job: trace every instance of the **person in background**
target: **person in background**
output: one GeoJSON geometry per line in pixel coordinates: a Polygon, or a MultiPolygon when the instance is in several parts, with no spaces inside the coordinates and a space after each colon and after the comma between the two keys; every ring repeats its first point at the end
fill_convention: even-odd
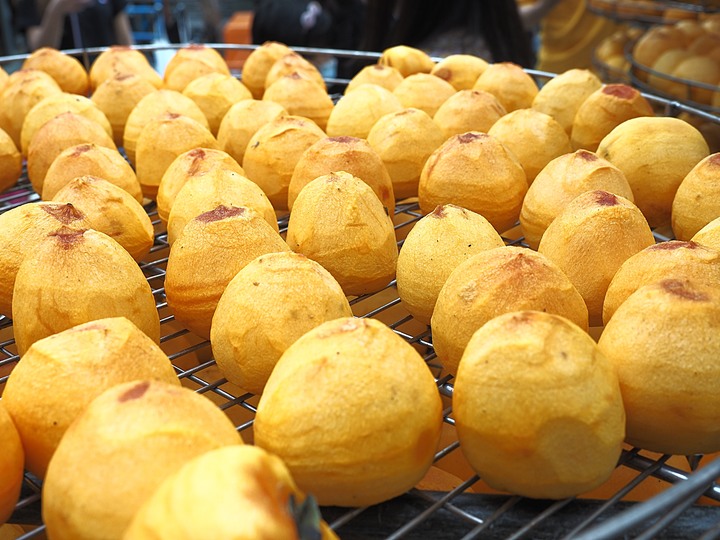
{"type": "MultiPolygon", "coordinates": [[[[515,0],[453,0],[449,1],[427,0],[367,0],[367,24],[361,48],[368,51],[381,51],[394,45],[409,45],[423,50],[432,56],[442,57],[458,53],[473,54],[491,62],[510,61],[527,68],[535,67],[535,59],[530,28],[542,15],[542,11],[527,11],[535,18],[525,24],[515,0]]],[[[548,0],[538,0],[544,6],[548,0]]]]}
{"type": "Polygon", "coordinates": [[[30,52],[45,46],[60,49],[99,47],[114,45],[129,45],[133,43],[132,34],[129,19],[125,10],[126,0],[17,0],[13,3],[14,21],[17,31],[24,33],[30,52]]]}
{"type": "MultiPolygon", "coordinates": [[[[352,50],[358,49],[364,25],[365,8],[363,0],[257,0],[252,25],[252,41],[256,44],[261,44],[267,41],[279,41],[290,47],[304,47],[352,50]]],[[[350,76],[355,68],[354,62],[340,57],[335,65],[330,66],[330,76],[350,76]]],[[[320,54],[310,58],[322,69],[328,62],[327,55],[320,54]]]]}

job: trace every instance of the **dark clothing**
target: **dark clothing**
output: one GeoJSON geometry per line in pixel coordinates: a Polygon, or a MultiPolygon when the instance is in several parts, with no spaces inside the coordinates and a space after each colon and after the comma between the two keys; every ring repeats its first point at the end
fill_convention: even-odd
{"type": "MultiPolygon", "coordinates": [[[[70,15],[65,17],[62,40],[59,49],[72,49],[86,47],[104,47],[117,43],[114,27],[114,20],[116,15],[125,9],[127,0],[96,0],[91,6],[77,13],[77,19],[79,23],[79,42],[76,42],[70,15]]],[[[14,23],[17,30],[23,34],[29,27],[41,25],[42,15],[38,10],[36,2],[32,0],[19,0],[15,3],[14,16],[14,23]]]]}
{"type": "Polygon", "coordinates": [[[253,43],[260,44],[266,41],[278,41],[290,46],[344,49],[353,50],[358,48],[361,33],[364,27],[364,9],[361,0],[258,0],[254,15],[252,30],[253,43]]]}

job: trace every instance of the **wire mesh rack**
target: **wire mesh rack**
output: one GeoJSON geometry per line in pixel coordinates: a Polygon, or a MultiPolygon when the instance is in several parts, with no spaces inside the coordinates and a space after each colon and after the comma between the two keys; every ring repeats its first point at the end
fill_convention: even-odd
{"type": "MultiPolygon", "coordinates": [[[[419,351],[430,367],[445,405],[443,434],[434,465],[457,480],[448,491],[433,491],[416,487],[400,497],[368,508],[321,507],[323,517],[342,539],[452,538],[457,539],[485,538],[584,539],[621,538],[720,538],[720,456],[665,456],[626,445],[611,479],[599,488],[582,496],[555,501],[530,499],[493,491],[467,466],[455,434],[452,407],[453,382],[451,376],[444,375],[433,351],[431,328],[414,320],[402,305],[394,281],[377,293],[349,298],[355,316],[378,318],[419,351]]],[[[216,366],[209,342],[196,336],[176,322],[165,299],[164,281],[169,252],[167,233],[151,201],[144,206],[155,227],[154,246],[140,266],[153,291],[161,323],[161,348],[167,353],[183,385],[205,395],[230,417],[245,440],[250,442],[258,397],[245,392],[227,381],[216,366]]],[[[9,523],[23,524],[23,539],[46,538],[41,516],[42,483],[28,472],[24,479],[21,498],[9,523]]],[[[10,318],[0,316],[0,397],[13,367],[19,362],[10,318]]],[[[399,248],[422,214],[415,200],[398,201],[393,219],[399,248]]],[[[0,213],[39,199],[24,173],[16,186],[0,194],[0,213]]],[[[678,101],[647,95],[663,115],[693,114],[719,124],[720,119],[705,111],[695,110],[678,101]]],[[[296,48],[301,53],[358,56],[370,60],[377,55],[356,52],[296,48]]],[[[518,226],[503,234],[506,245],[526,246],[518,226]]],[[[671,239],[671,230],[653,231],[658,242],[671,239]]],[[[288,215],[278,216],[279,233],[286,234],[288,215]]],[[[555,75],[528,70],[540,82],[555,75]]],[[[341,85],[348,81],[328,81],[341,85]]]]}

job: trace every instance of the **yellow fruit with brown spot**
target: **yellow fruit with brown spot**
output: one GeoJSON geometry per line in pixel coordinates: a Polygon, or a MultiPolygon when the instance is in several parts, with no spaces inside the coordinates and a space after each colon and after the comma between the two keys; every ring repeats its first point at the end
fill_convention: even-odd
{"type": "Polygon", "coordinates": [[[692,241],[664,241],[652,245],[631,256],[622,264],[613,277],[608,288],[603,305],[603,320],[606,325],[617,310],[630,295],[642,286],[665,279],[691,280],[695,282],[707,282],[711,284],[720,284],[720,252],[692,241]]]}
{"type": "Polygon", "coordinates": [[[160,322],[151,288],[141,269],[130,255],[115,241],[108,236],[92,229],[80,230],[62,228],[44,236],[35,249],[24,258],[18,269],[13,293],[12,314],[14,332],[18,353],[22,356],[33,343],[43,338],[83,323],[102,318],[124,316],[131,320],[157,344],[160,339],[160,322]]]}
{"type": "Polygon", "coordinates": [[[274,367],[286,349],[306,332],[329,320],[352,316],[352,310],[340,285],[320,264],[300,254],[289,252],[277,252],[259,256],[242,268],[228,284],[219,300],[212,322],[210,337],[214,357],[221,372],[233,384],[255,394],[261,394],[274,367]]]}
{"type": "Polygon", "coordinates": [[[210,337],[212,318],[222,294],[233,277],[253,259],[267,253],[291,250],[278,232],[272,228],[258,212],[246,207],[235,207],[219,206],[192,219],[183,230],[171,247],[165,278],[165,289],[168,305],[179,322],[194,333],[206,339],[210,337]]]}
{"type": "Polygon", "coordinates": [[[408,234],[400,250],[397,265],[397,290],[402,303],[415,319],[429,325],[439,292],[450,274],[459,264],[481,251],[504,246],[503,239],[485,218],[476,213],[452,204],[439,205],[435,210],[419,220],[408,234]]]}
{"type": "Polygon", "coordinates": [[[395,277],[398,249],[392,220],[382,203],[368,185],[360,179],[344,171],[339,171],[315,179],[301,190],[296,200],[288,223],[287,242],[291,249],[321,264],[339,283],[347,295],[360,295],[380,291],[395,277]]]}
{"type": "Polygon", "coordinates": [[[634,198],[632,191],[622,171],[606,160],[598,157],[597,154],[582,149],[558,157],[548,163],[538,174],[524,198],[520,216],[520,222],[526,243],[533,249],[537,249],[543,234],[551,223],[574,198],[587,191],[602,190],[621,196],[633,202],[634,198]]]}
{"type": "Polygon", "coordinates": [[[142,205],[121,188],[102,178],[86,175],[76,177],[56,193],[53,200],[72,204],[86,215],[93,229],[103,232],[120,244],[139,263],[148,255],[154,243],[154,229],[150,218],[142,205]]]}
{"type": "Polygon", "coordinates": [[[583,298],[588,308],[590,326],[602,326],[603,303],[610,281],[623,263],[632,256],[655,243],[653,234],[640,210],[629,200],[602,190],[587,191],[573,199],[548,227],[540,240],[538,251],[556,264],[568,277],[583,298]]]}
{"type": "Polygon", "coordinates": [[[189,222],[201,214],[213,210],[219,206],[236,207],[247,207],[253,209],[268,223],[273,230],[279,231],[278,222],[274,208],[260,187],[245,177],[232,170],[218,168],[209,171],[204,175],[189,179],[177,194],[168,218],[167,229],[168,237],[168,243],[172,246],[189,222]]]}
{"type": "Polygon", "coordinates": [[[454,87],[456,91],[467,90],[471,90],[479,77],[487,68],[489,63],[482,58],[471,54],[452,54],[444,58],[434,65],[430,73],[448,82],[454,87]]]}
{"type": "Polygon", "coordinates": [[[687,455],[717,452],[720,448],[720,423],[718,417],[720,402],[717,386],[720,379],[720,366],[716,360],[720,351],[720,291],[717,286],[689,280],[666,279],[638,288],[617,310],[606,326],[598,342],[600,348],[613,364],[618,375],[627,417],[627,443],[655,452],[687,455]]]}
{"type": "Polygon", "coordinates": [[[244,177],[244,171],[235,159],[227,153],[218,149],[197,147],[187,151],[176,157],[166,170],[161,179],[156,199],[159,218],[166,224],[175,199],[182,188],[190,179],[208,174],[217,169],[232,171],[244,177]]]}
{"type": "Polygon", "coordinates": [[[586,331],[588,327],[588,311],[582,297],[572,283],[559,267],[543,255],[526,248],[507,246],[482,251],[458,265],[450,274],[439,293],[431,321],[435,350],[447,373],[456,374],[463,353],[474,332],[492,318],[511,311],[536,310],[562,315],[586,331]]]}
{"type": "Polygon", "coordinates": [[[71,204],[66,204],[51,202],[32,202],[18,206],[0,214],[0,312],[7,317],[11,317],[12,309],[13,291],[18,270],[25,256],[34,253],[37,246],[47,234],[58,230],[64,227],[82,230],[92,227],[86,215],[71,204]]]}
{"type": "Polygon", "coordinates": [[[608,84],[590,94],[579,107],[574,118],[571,133],[571,142],[573,149],[584,149],[595,152],[603,139],[616,127],[627,120],[639,117],[652,117],[654,112],[648,100],[636,89],[624,84],[608,84]]]}
{"type": "Polygon", "coordinates": [[[209,399],[189,389],[159,381],[140,380],[115,385],[94,398],[66,432],[50,462],[43,486],[42,515],[49,537],[56,539],[91,540],[105,538],[121,538],[136,512],[164,480],[193,458],[222,446],[241,444],[242,440],[229,418],[209,399]]]}
{"type": "Polygon", "coordinates": [[[421,172],[418,189],[419,205],[424,214],[431,212],[436,206],[449,203],[457,205],[480,214],[488,220],[500,234],[514,226],[518,219],[523,200],[528,188],[527,176],[520,162],[506,146],[492,136],[479,132],[468,132],[450,138],[431,154],[421,172]]]}

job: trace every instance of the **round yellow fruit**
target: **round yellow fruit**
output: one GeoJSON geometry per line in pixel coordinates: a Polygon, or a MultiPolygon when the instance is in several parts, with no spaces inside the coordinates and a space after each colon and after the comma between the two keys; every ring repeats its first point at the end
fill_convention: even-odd
{"type": "Polygon", "coordinates": [[[596,153],[601,142],[613,129],[627,120],[639,117],[653,117],[654,112],[650,103],[637,89],[625,84],[607,84],[596,90],[591,94],[580,104],[574,117],[571,132],[571,142],[573,149],[585,149],[596,153]]]}
{"type": "Polygon", "coordinates": [[[614,128],[599,144],[597,154],[615,165],[625,174],[635,197],[635,203],[645,216],[651,227],[655,227],[670,224],[673,200],[682,181],[697,164],[709,155],[709,147],[700,131],[687,122],[678,118],[666,117],[640,117],[628,120],[614,128]]]}
{"type": "Polygon", "coordinates": [[[456,92],[455,88],[449,83],[438,77],[425,73],[416,73],[406,77],[393,89],[393,94],[397,97],[404,108],[416,108],[426,112],[431,118],[441,105],[456,92]]]}
{"type": "Polygon", "coordinates": [[[525,171],[529,186],[538,174],[550,161],[562,155],[572,151],[569,137],[561,125],[551,116],[531,108],[526,108],[510,112],[497,120],[488,131],[488,135],[492,136],[505,145],[515,156],[519,160],[525,171]]]}
{"type": "Polygon", "coordinates": [[[452,54],[447,56],[434,65],[430,73],[448,82],[454,87],[456,91],[467,90],[471,90],[479,77],[487,68],[489,64],[487,61],[477,56],[469,54],[452,54]]]}
{"type": "Polygon", "coordinates": [[[65,432],[49,464],[42,491],[42,515],[49,537],[54,539],[93,540],[121,538],[136,512],[165,479],[193,458],[221,446],[241,444],[242,440],[229,418],[209,399],[189,389],[159,381],[139,380],[113,385],[95,398],[65,432]]]}
{"type": "Polygon", "coordinates": [[[282,458],[301,490],[315,495],[320,505],[364,506],[378,503],[404,493],[418,482],[431,466],[439,440],[442,423],[442,404],[433,375],[418,352],[387,326],[373,319],[342,318],[327,322],[306,333],[285,351],[272,373],[259,402],[254,427],[256,445],[282,458]],[[392,369],[387,369],[386,358],[392,358],[392,369]]]}
{"type": "Polygon", "coordinates": [[[141,98],[129,113],[125,126],[122,145],[129,161],[134,165],[137,142],[145,126],[154,120],[164,117],[168,114],[181,115],[191,118],[209,130],[209,124],[203,112],[193,100],[179,92],[167,89],[163,89],[148,94],[141,98]]]}
{"type": "Polygon", "coordinates": [[[528,310],[544,311],[563,316],[584,330],[588,328],[588,312],[583,298],[568,278],[557,265],[541,254],[526,248],[507,246],[482,251],[458,265],[451,273],[439,293],[431,321],[435,351],[447,372],[456,374],[459,362],[467,345],[475,331],[491,319],[506,312],[528,310]]]}
{"type": "Polygon", "coordinates": [[[603,320],[606,325],[617,310],[627,298],[641,286],[665,279],[691,280],[695,282],[704,282],[720,284],[720,253],[715,249],[709,248],[693,241],[688,242],[678,241],[665,241],[651,245],[628,258],[618,269],[609,284],[603,305],[603,320]]]}
{"type": "Polygon", "coordinates": [[[382,203],[368,185],[357,177],[342,171],[315,178],[301,190],[296,200],[289,220],[287,232],[287,243],[293,251],[303,254],[319,263],[332,274],[347,295],[360,295],[378,291],[387,285],[395,277],[398,249],[392,219],[388,216],[382,203]]]}
{"type": "Polygon", "coordinates": [[[288,189],[295,168],[304,151],[327,134],[313,121],[299,116],[283,115],[268,122],[255,132],[248,143],[244,156],[242,166],[248,178],[257,184],[265,193],[276,210],[288,210],[288,189]]]}
{"type": "Polygon", "coordinates": [[[344,171],[358,177],[369,185],[387,209],[390,216],[395,216],[395,197],[392,180],[381,157],[372,147],[367,140],[354,137],[343,136],[341,137],[328,137],[318,140],[303,153],[296,165],[288,189],[288,206],[291,211],[299,193],[311,181],[321,176],[339,171],[344,171]]]}
{"type": "Polygon", "coordinates": [[[236,78],[229,74],[213,72],[197,78],[190,82],[181,93],[193,100],[206,116],[212,134],[216,137],[220,125],[223,118],[232,105],[240,101],[253,98],[251,92],[236,78]]]}
{"type": "Polygon", "coordinates": [[[276,60],[292,52],[288,46],[282,43],[271,41],[266,41],[258,47],[251,51],[243,66],[241,82],[250,90],[253,95],[254,99],[261,99],[265,89],[265,81],[268,72],[276,60]]]}
{"type": "Polygon", "coordinates": [[[359,86],[363,84],[376,84],[392,92],[397,85],[403,80],[402,74],[395,68],[389,65],[377,64],[362,67],[351,79],[346,86],[344,93],[346,94],[352,91],[359,86]]]}
{"type": "Polygon", "coordinates": [[[453,411],[461,450],[474,469],[490,487],[527,497],[558,499],[579,495],[603,484],[614,470],[621,452],[625,433],[625,414],[617,375],[594,341],[585,331],[561,316],[537,311],[521,311],[503,314],[489,321],[474,333],[460,361],[453,391],[453,411]]]}
{"type": "Polygon", "coordinates": [[[123,316],[92,321],[71,328],[35,342],[28,350],[9,376],[3,395],[3,402],[15,422],[26,452],[26,468],[40,478],[44,478],[48,464],[65,431],[94,398],[113,385],[138,379],[154,379],[179,386],[179,380],[167,355],[135,325],[123,316]]]}
{"type": "Polygon", "coordinates": [[[153,120],[143,128],[137,140],[135,152],[135,161],[137,176],[144,196],[150,199],[155,199],[163,176],[168,168],[178,156],[188,151],[199,148],[219,149],[219,145],[213,135],[205,126],[189,117],[171,113],[153,120]]]}
{"type": "Polygon", "coordinates": [[[396,68],[401,73],[403,77],[407,77],[413,74],[420,73],[430,73],[435,64],[431,57],[425,52],[417,48],[404,45],[396,45],[388,48],[383,51],[378,63],[396,68]]]}
{"type": "Polygon", "coordinates": [[[538,251],[556,264],[568,277],[583,298],[588,308],[589,324],[593,326],[602,326],[603,303],[610,281],[623,263],[630,257],[656,242],[652,232],[640,210],[630,201],[605,191],[597,190],[586,192],[573,199],[548,227],[540,240],[538,251]]]}
{"type": "Polygon", "coordinates": [[[720,215],[720,192],[717,188],[717,178],[720,173],[720,153],[715,153],[700,160],[682,180],[675,194],[672,204],[671,220],[673,232],[678,240],[689,240],[702,228],[720,215]]]}
{"type": "Polygon", "coordinates": [[[44,200],[53,200],[57,194],[75,178],[83,176],[94,176],[102,179],[122,189],[139,204],[143,201],[142,189],[134,171],[125,158],[115,149],[91,143],[80,143],[66,148],[59,153],[48,169],[43,182],[41,194],[44,200]]]}
{"type": "Polygon", "coordinates": [[[533,109],[549,115],[557,121],[570,136],[575,115],[582,103],[595,91],[601,88],[602,83],[596,74],[587,69],[570,69],[547,81],[539,90],[532,103],[533,109]]]}
{"type": "Polygon", "coordinates": [[[439,292],[450,274],[455,267],[480,251],[503,246],[503,239],[485,218],[476,213],[452,204],[439,205],[435,210],[419,220],[408,234],[400,250],[397,265],[397,290],[402,303],[416,320],[429,325],[439,292]]]}
{"type": "Polygon", "coordinates": [[[537,249],[543,234],[551,223],[574,198],[587,191],[598,190],[607,191],[625,198],[632,202],[634,197],[628,182],[621,170],[605,159],[601,159],[594,153],[583,149],[557,157],[549,162],[537,175],[525,196],[520,214],[520,222],[526,243],[533,249],[537,249]]]}
{"type": "Polygon", "coordinates": [[[488,92],[475,90],[460,90],[448,98],[438,109],[433,117],[434,122],[441,128],[446,139],[452,136],[471,131],[487,133],[494,123],[507,113],[496,97],[488,92]]]}
{"type": "Polygon", "coordinates": [[[496,96],[507,112],[511,112],[518,109],[530,108],[539,90],[536,82],[522,67],[511,62],[497,62],[489,65],[477,79],[472,89],[486,91],[496,96]]]}
{"type": "Polygon", "coordinates": [[[429,156],[421,173],[418,189],[419,205],[424,214],[430,212],[439,205],[452,203],[480,214],[488,220],[501,234],[514,226],[518,219],[524,197],[528,188],[527,176],[520,162],[506,146],[492,136],[479,132],[468,132],[450,138],[429,156]]]}
{"type": "Polygon", "coordinates": [[[367,137],[367,141],[380,157],[386,168],[392,181],[394,195],[398,200],[417,196],[419,179],[424,166],[428,158],[446,139],[438,124],[433,121],[431,115],[419,108],[407,108],[383,116],[374,124],[367,137]]]}
{"type": "Polygon", "coordinates": [[[717,452],[720,448],[720,395],[717,390],[720,373],[720,366],[716,360],[720,351],[720,288],[697,282],[668,279],[641,287],[622,303],[606,326],[598,342],[600,348],[613,364],[618,374],[627,416],[627,442],[654,452],[686,455],[717,452]]]}
{"type": "Polygon", "coordinates": [[[387,114],[401,110],[403,106],[398,97],[391,91],[377,84],[364,83],[358,86],[351,92],[344,95],[336,104],[328,119],[326,132],[329,137],[348,136],[366,139],[372,127],[378,119],[387,114]]]}
{"type": "Polygon", "coordinates": [[[165,288],[168,305],[178,321],[194,333],[206,339],[210,337],[212,319],[221,296],[228,284],[241,269],[258,256],[271,252],[286,251],[290,249],[278,232],[271,227],[259,213],[248,207],[230,207],[221,205],[192,219],[183,230],[171,247],[166,269],[165,288]]]}
{"type": "MultiPolygon", "coordinates": [[[[123,540],[211,540],[221,538],[231,538],[235,540],[275,539],[299,540],[298,516],[293,512],[293,507],[299,508],[306,497],[297,487],[284,463],[278,458],[257,447],[248,445],[230,445],[209,451],[191,460],[164,481],[138,511],[124,535],[123,540]]],[[[324,522],[319,521],[310,525],[321,540],[337,539],[324,522]]]]}
{"type": "Polygon", "coordinates": [[[18,354],[23,355],[32,344],[38,340],[82,323],[107,317],[126,316],[158,344],[160,337],[160,322],[152,290],[140,267],[122,246],[105,234],[92,229],[82,230],[62,228],[45,235],[34,251],[24,258],[18,269],[13,293],[12,316],[18,354]]]}
{"type": "Polygon", "coordinates": [[[263,101],[271,101],[280,105],[291,115],[305,117],[316,123],[321,129],[325,130],[330,115],[334,107],[333,101],[325,88],[307,76],[294,72],[280,78],[267,87],[263,96],[263,101]]]}
{"type": "Polygon", "coordinates": [[[221,149],[233,157],[238,164],[242,163],[248,142],[258,129],[271,120],[288,113],[280,104],[270,101],[254,100],[243,100],[233,105],[227,112],[221,121],[217,136],[217,139],[221,149]]]}
{"type": "Polygon", "coordinates": [[[352,316],[352,311],[341,287],[328,271],[319,264],[303,255],[290,252],[277,252],[259,256],[242,268],[228,284],[221,296],[212,320],[210,339],[218,367],[227,379],[241,388],[260,395],[276,363],[287,348],[306,332],[329,320],[352,316]]]}

